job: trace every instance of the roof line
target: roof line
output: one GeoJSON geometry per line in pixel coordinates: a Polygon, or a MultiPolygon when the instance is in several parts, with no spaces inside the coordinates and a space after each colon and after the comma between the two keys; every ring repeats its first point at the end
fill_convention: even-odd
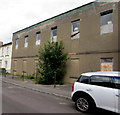
{"type": "MultiPolygon", "coordinates": [[[[69,10],[70,11],[65,12],[50,18],[49,18],[45,20],[35,24],[34,24],[25,28],[15,32],[13,34],[19,33],[20,32],[24,31],[40,25],[42,25],[46,23],[49,23],[50,21],[57,20],[57,19],[60,19],[60,18],[70,14],[69,13],[72,14],[75,12],[79,11],[79,10],[84,10],[84,8],[86,8],[86,6],[89,6],[90,5],[91,6],[91,4],[94,4],[94,5],[101,4],[100,2],[95,2],[95,1],[91,2],[76,8],[74,8],[75,9],[69,10]],[[56,19],[56,18],[58,18],[56,19]]],[[[88,7],[87,8],[88,8],[88,7]]]]}
{"type": "Polygon", "coordinates": [[[10,45],[13,43],[11,42],[4,44],[0,46],[0,47],[10,45]]]}

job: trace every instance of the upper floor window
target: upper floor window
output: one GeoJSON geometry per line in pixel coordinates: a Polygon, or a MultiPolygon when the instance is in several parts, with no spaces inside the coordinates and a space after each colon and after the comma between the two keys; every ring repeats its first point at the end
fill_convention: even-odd
{"type": "Polygon", "coordinates": [[[8,66],[8,62],[6,60],[5,62],[5,68],[9,67],[8,66]]]}
{"type": "Polygon", "coordinates": [[[9,47],[7,47],[6,55],[9,55],[9,47]]]}
{"type": "Polygon", "coordinates": [[[4,56],[4,48],[2,48],[2,56],[4,56]]]}
{"type": "Polygon", "coordinates": [[[28,36],[29,35],[25,36],[24,43],[24,47],[28,47],[28,36]]]}
{"type": "Polygon", "coordinates": [[[71,32],[71,39],[81,38],[80,37],[80,20],[75,20],[77,21],[72,21],[72,22],[71,25],[72,23],[71,32]]]}
{"type": "Polygon", "coordinates": [[[109,10],[104,12],[103,12],[99,15],[101,15],[100,18],[100,33],[103,34],[113,32],[113,19],[112,18],[113,10],[109,10]]]}
{"type": "Polygon", "coordinates": [[[0,60],[0,68],[2,68],[2,60],[0,60]]]}
{"type": "Polygon", "coordinates": [[[55,27],[51,29],[51,42],[57,42],[57,27],[55,27]]]}
{"type": "Polygon", "coordinates": [[[18,43],[19,39],[17,38],[15,41],[15,49],[18,49],[18,43]]]}
{"type": "Polygon", "coordinates": [[[36,35],[36,45],[39,45],[40,43],[40,32],[37,32],[36,35]]]}

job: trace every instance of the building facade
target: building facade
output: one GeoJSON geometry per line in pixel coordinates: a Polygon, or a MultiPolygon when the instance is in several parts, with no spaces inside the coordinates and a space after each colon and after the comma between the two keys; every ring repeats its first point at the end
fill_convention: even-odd
{"type": "Polygon", "coordinates": [[[118,60],[119,58],[120,49],[119,45],[120,29],[118,29],[120,23],[119,19],[120,15],[120,3],[118,2],[106,2],[102,3],[98,2],[92,2],[90,3],[82,6],[64,13],[46,20],[26,28],[21,30],[14,33],[13,34],[13,42],[12,65],[12,72],[14,72],[14,74],[22,74],[31,75],[35,73],[36,69],[37,58],[36,56],[38,53],[39,48],[42,48],[44,44],[45,43],[49,40],[54,42],[62,40],[65,48],[64,51],[68,53],[69,60],[68,60],[66,69],[65,82],[67,82],[71,83],[75,81],[74,77],[78,77],[81,73],[85,72],[94,71],[119,71],[120,69],[119,65],[120,61],[118,60]]]}
{"type": "Polygon", "coordinates": [[[5,68],[7,73],[11,73],[11,65],[12,51],[12,42],[5,44],[1,44],[0,47],[0,68],[5,68]]]}

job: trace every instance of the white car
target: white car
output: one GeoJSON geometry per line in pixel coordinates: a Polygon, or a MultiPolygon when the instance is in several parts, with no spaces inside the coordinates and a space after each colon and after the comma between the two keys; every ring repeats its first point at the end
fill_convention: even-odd
{"type": "Polygon", "coordinates": [[[89,112],[95,108],[100,108],[114,112],[119,113],[120,113],[120,72],[116,72],[112,71],[113,72],[90,72],[81,74],[80,78],[73,84],[72,89],[72,93],[71,95],[72,99],[75,103],[76,108],[82,112],[89,112]]]}

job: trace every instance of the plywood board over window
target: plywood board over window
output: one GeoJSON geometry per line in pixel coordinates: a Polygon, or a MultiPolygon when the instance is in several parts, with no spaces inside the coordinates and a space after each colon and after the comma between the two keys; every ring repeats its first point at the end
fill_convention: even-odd
{"type": "Polygon", "coordinates": [[[25,60],[23,60],[23,75],[26,75],[27,71],[27,61],[25,60]]]}
{"type": "Polygon", "coordinates": [[[113,71],[113,58],[101,58],[101,71],[113,71]]]}
{"type": "Polygon", "coordinates": [[[13,65],[13,74],[16,75],[17,71],[17,60],[14,60],[13,65]]]}
{"type": "Polygon", "coordinates": [[[79,70],[80,72],[79,67],[79,60],[78,59],[74,59],[70,61],[70,68],[69,66],[70,77],[78,77],[79,75],[79,70]]]}
{"type": "Polygon", "coordinates": [[[36,58],[34,61],[34,73],[37,74],[38,62],[38,60],[36,58]]]}

